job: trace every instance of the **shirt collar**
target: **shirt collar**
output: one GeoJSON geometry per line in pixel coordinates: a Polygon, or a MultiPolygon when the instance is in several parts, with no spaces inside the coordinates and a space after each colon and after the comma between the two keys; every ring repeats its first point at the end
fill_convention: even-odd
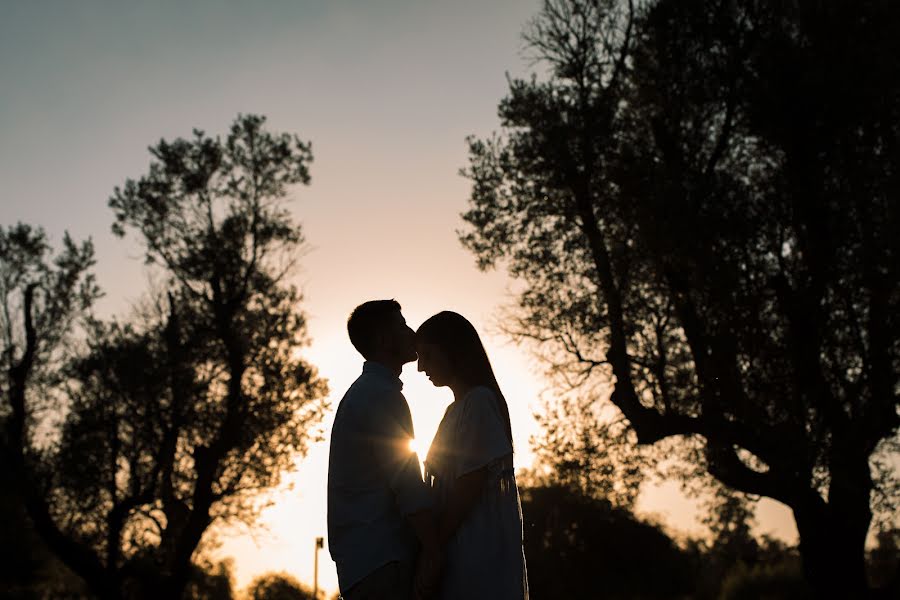
{"type": "Polygon", "coordinates": [[[402,389],[403,385],[402,381],[388,368],[382,364],[374,361],[365,361],[363,367],[363,373],[373,375],[378,377],[395,385],[400,389],[402,389]]]}

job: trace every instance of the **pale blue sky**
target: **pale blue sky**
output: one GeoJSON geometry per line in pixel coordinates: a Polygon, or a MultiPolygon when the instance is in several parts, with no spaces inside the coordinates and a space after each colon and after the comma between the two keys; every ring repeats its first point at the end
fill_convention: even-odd
{"type": "MultiPolygon", "coordinates": [[[[521,70],[519,31],[537,4],[531,1],[475,2],[180,2],[4,2],[0,18],[0,163],[2,222],[21,220],[42,223],[56,236],[66,227],[77,236],[94,236],[100,256],[121,252],[122,244],[109,237],[106,201],[114,185],[143,172],[148,164],[147,146],[161,137],[188,135],[192,126],[221,133],[239,111],[267,114],[272,129],[293,131],[314,144],[313,187],[300,195],[309,202],[297,215],[309,222],[309,211],[329,211],[337,203],[385,214],[402,209],[409,224],[442,224],[461,207],[466,188],[455,172],[465,161],[463,137],[469,133],[487,133],[496,126],[495,107],[505,88],[504,72],[521,70]],[[452,200],[453,212],[434,213],[444,197],[452,200]],[[329,191],[322,187],[331,178],[341,186],[329,191]]],[[[100,277],[113,286],[120,277],[100,277]]],[[[99,267],[101,276],[116,265],[99,267]]]]}
{"type": "MultiPolygon", "coordinates": [[[[135,243],[112,238],[106,202],[114,186],[145,172],[150,160],[146,148],[162,137],[188,136],[193,126],[221,134],[239,112],[266,114],[271,130],[294,132],[313,143],[312,186],[296,190],[293,209],[312,247],[296,280],[304,289],[313,345],[306,353],[331,382],[333,408],[362,363],[345,338],[345,317],[358,302],[375,297],[397,297],[413,327],[438,310],[450,308],[467,315],[482,332],[511,408],[519,465],[529,463],[528,437],[537,431],[531,413],[544,386],[528,353],[490,332],[498,307],[508,301],[506,277],[501,273],[480,274],[456,237],[469,186],[456,172],[466,163],[465,135],[487,135],[499,126],[495,107],[506,91],[505,72],[520,76],[530,70],[522,55],[521,28],[537,10],[538,0],[352,1],[168,2],[0,0],[0,223],[26,222],[43,225],[57,242],[66,228],[77,238],[92,237],[97,245],[99,283],[108,292],[99,309],[105,314],[124,314],[147,286],[135,243]]],[[[296,488],[280,490],[264,519],[272,531],[252,537],[240,532],[227,537],[220,554],[237,556],[238,585],[267,570],[288,570],[311,582],[313,537],[324,534],[324,494],[327,447],[319,443],[290,479],[296,488]]],[[[450,395],[432,389],[411,365],[403,375],[419,438],[428,444],[450,395]]],[[[643,494],[640,507],[658,514],[675,529],[698,531],[691,506],[670,486],[643,494]]],[[[769,502],[762,513],[762,530],[794,535],[785,510],[769,502]]],[[[326,589],[336,589],[335,571],[326,551],[320,555],[320,581],[326,589]]]]}

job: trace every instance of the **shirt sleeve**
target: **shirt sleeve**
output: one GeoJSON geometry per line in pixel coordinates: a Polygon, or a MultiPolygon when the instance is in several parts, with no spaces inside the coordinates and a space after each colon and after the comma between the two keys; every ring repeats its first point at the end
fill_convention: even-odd
{"type": "Polygon", "coordinates": [[[379,441],[375,445],[376,460],[394,496],[401,514],[409,515],[431,506],[430,495],[422,477],[417,454],[410,449],[410,442],[413,438],[412,424],[408,406],[402,395],[398,394],[391,401],[387,410],[379,410],[371,423],[375,437],[379,441]]]}
{"type": "Polygon", "coordinates": [[[493,392],[487,388],[476,388],[466,398],[459,428],[459,436],[457,443],[460,476],[477,470],[511,453],[513,449],[510,441],[507,437],[506,429],[499,411],[498,400],[493,392]]]}

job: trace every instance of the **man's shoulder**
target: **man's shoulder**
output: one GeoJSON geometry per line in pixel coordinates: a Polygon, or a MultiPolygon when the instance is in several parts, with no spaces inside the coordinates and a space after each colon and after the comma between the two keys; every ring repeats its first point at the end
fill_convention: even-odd
{"type": "Polygon", "coordinates": [[[342,401],[348,401],[352,404],[356,404],[362,402],[368,404],[368,401],[384,396],[391,396],[397,394],[398,390],[384,379],[369,373],[362,373],[347,390],[342,401]]]}
{"type": "Polygon", "coordinates": [[[385,398],[403,397],[400,391],[382,378],[363,372],[351,385],[346,391],[339,404],[338,413],[347,416],[366,415],[376,410],[383,410],[385,398]]]}

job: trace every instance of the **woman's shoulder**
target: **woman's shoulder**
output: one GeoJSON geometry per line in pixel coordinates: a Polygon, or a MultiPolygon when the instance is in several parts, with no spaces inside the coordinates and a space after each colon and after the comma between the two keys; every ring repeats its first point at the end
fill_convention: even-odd
{"type": "Polygon", "coordinates": [[[490,387],[483,385],[479,385],[474,387],[466,393],[465,399],[468,401],[496,400],[496,393],[490,387]]]}
{"type": "Polygon", "coordinates": [[[495,414],[499,416],[498,405],[498,398],[496,392],[488,386],[480,385],[471,389],[465,396],[463,410],[467,415],[478,414],[486,415],[489,414],[495,414]]]}

